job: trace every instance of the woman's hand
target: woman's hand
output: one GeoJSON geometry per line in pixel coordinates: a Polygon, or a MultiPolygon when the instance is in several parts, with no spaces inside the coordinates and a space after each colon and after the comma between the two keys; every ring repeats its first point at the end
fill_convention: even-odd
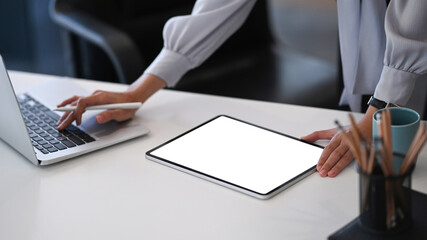
{"type": "MultiPolygon", "coordinates": [[[[354,158],[354,157],[347,143],[343,138],[341,133],[336,128],[332,129],[314,132],[301,139],[309,142],[314,142],[321,139],[327,139],[331,140],[325,148],[322,153],[317,165],[317,170],[322,177],[327,177],[325,176],[333,177],[337,176],[354,158]]],[[[371,106],[370,106],[367,111],[364,117],[357,125],[357,127],[360,131],[360,132],[368,143],[368,145],[371,140],[372,136],[372,117],[377,109],[371,106]]]]}
{"type": "MultiPolygon", "coordinates": [[[[86,107],[94,105],[118,103],[131,102],[143,102],[160,89],[166,86],[166,83],[162,79],[150,74],[142,75],[142,76],[129,87],[127,91],[123,92],[111,92],[99,90],[96,91],[89,96],[85,97],[78,96],[74,96],[62,102],[58,107],[62,107],[70,104],[77,107],[75,111],[65,113],[60,119],[57,124],[58,130],[63,130],[75,120],[77,125],[81,124],[82,115],[84,112],[86,107]]],[[[105,111],[97,115],[96,119],[98,123],[105,123],[112,120],[120,121],[124,121],[133,117],[137,109],[114,109],[105,111]]]]}
{"type": "Polygon", "coordinates": [[[314,142],[320,139],[327,139],[331,140],[328,145],[324,149],[320,158],[317,165],[317,170],[322,177],[334,177],[346,167],[353,159],[353,155],[350,150],[346,142],[343,140],[342,135],[336,128],[332,129],[314,132],[309,135],[301,138],[304,140],[310,142],[314,142]]]}
{"type": "MultiPolygon", "coordinates": [[[[105,104],[117,103],[130,102],[137,102],[138,100],[129,93],[125,92],[121,93],[97,90],[89,96],[86,97],[74,96],[62,102],[58,107],[62,107],[70,104],[77,107],[75,111],[67,112],[61,117],[57,124],[58,130],[63,130],[68,126],[75,120],[77,125],[81,124],[82,115],[84,112],[86,107],[94,105],[105,104]]],[[[124,121],[133,117],[137,109],[115,109],[111,110],[108,110],[101,113],[96,116],[96,121],[99,123],[104,123],[113,120],[119,121],[124,121]]]]}

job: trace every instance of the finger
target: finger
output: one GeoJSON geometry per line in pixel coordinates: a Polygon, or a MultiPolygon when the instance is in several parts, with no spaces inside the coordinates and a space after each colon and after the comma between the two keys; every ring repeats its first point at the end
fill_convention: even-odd
{"type": "Polygon", "coordinates": [[[343,157],[337,162],[327,174],[330,177],[334,177],[338,175],[348,164],[352,162],[354,158],[352,153],[351,151],[347,151],[343,157]]]}
{"type": "Polygon", "coordinates": [[[78,99],[76,106],[76,108],[74,111],[74,117],[76,121],[76,125],[81,125],[82,115],[85,111],[86,107],[94,105],[103,104],[109,102],[106,94],[101,94],[101,92],[98,92],[98,93],[90,95],[90,96],[78,99]]]}
{"type": "MultiPolygon", "coordinates": [[[[60,119],[57,123],[58,126],[58,123],[64,120],[69,116],[67,115],[73,114],[73,113],[71,110],[70,112],[66,112],[62,115],[60,119]]],[[[73,102],[69,105],[74,106],[78,103],[76,102],[77,101],[73,102]]]]}
{"type": "Polygon", "coordinates": [[[74,118],[76,122],[76,125],[80,125],[82,120],[82,116],[85,111],[86,105],[78,104],[76,110],[73,111],[74,118]]]}
{"type": "Polygon", "coordinates": [[[58,121],[56,125],[58,126],[62,124],[61,123],[69,116],[67,115],[74,114],[71,112],[67,112],[65,113],[64,113],[58,121]]]}
{"type": "Polygon", "coordinates": [[[322,177],[326,177],[327,176],[329,171],[334,167],[337,162],[341,161],[341,160],[349,150],[349,148],[344,143],[333,150],[325,161],[322,165],[320,169],[319,173],[322,177]]]}
{"type": "Polygon", "coordinates": [[[324,149],[319,159],[317,166],[317,170],[320,174],[321,168],[322,170],[323,165],[327,160],[335,149],[340,146],[341,142],[341,141],[340,137],[334,137],[336,138],[332,138],[332,139],[324,149]]]}
{"type": "Polygon", "coordinates": [[[78,96],[74,96],[70,98],[65,100],[61,103],[58,105],[56,106],[58,107],[62,107],[69,104],[74,102],[78,100],[80,97],[78,96]]]}
{"type": "Polygon", "coordinates": [[[96,119],[98,123],[105,123],[109,121],[114,120],[119,122],[127,120],[133,117],[136,111],[134,110],[129,110],[117,109],[115,110],[111,110],[105,111],[97,115],[96,119]]]}
{"type": "Polygon", "coordinates": [[[302,140],[310,142],[314,142],[321,139],[332,139],[335,134],[337,133],[337,129],[335,128],[331,129],[319,131],[316,131],[308,135],[301,138],[302,140]]]}
{"type": "Polygon", "coordinates": [[[57,126],[58,130],[63,130],[67,127],[75,120],[74,115],[75,114],[70,113],[72,114],[68,114],[68,116],[62,121],[60,125],[57,126]]]}

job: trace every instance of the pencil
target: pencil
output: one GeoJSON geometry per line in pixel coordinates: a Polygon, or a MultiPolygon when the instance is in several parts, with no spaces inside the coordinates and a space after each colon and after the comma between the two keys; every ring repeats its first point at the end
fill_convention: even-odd
{"type": "MultiPolygon", "coordinates": [[[[384,113],[385,113],[385,128],[387,141],[386,141],[388,152],[387,151],[389,159],[391,161],[393,161],[393,154],[392,141],[392,137],[391,128],[392,122],[391,116],[390,109],[387,108],[384,113]]],[[[392,172],[394,175],[394,168],[392,172]]],[[[390,161],[391,164],[392,166],[393,164],[391,163],[390,161]]]]}
{"type": "Polygon", "coordinates": [[[419,153],[426,142],[427,140],[427,136],[426,134],[422,134],[419,138],[415,144],[415,146],[412,151],[412,152],[408,154],[408,159],[406,164],[401,168],[401,172],[404,173],[414,164],[419,153]]]}
{"type": "Polygon", "coordinates": [[[391,128],[389,118],[389,114],[387,114],[387,112],[389,113],[389,109],[385,110],[387,111],[382,112],[381,117],[380,127],[379,128],[380,132],[380,136],[381,136],[383,140],[383,144],[384,152],[382,152],[383,157],[382,160],[386,162],[384,163],[388,170],[390,175],[394,175],[393,162],[392,164],[393,158],[393,151],[391,141],[391,128]]]}
{"type": "MultiPolygon", "coordinates": [[[[421,141],[422,136],[426,134],[425,131],[425,127],[426,127],[424,123],[422,123],[419,128],[412,142],[410,147],[402,164],[399,172],[402,174],[403,173],[408,170],[412,162],[413,162],[416,157],[415,158],[413,157],[415,150],[416,152],[415,148],[417,147],[417,144],[420,144],[420,139],[421,141]]],[[[424,144],[424,143],[422,143],[420,148],[419,150],[419,152],[424,144]]]]}
{"type": "Polygon", "coordinates": [[[360,146],[359,147],[355,149],[359,149],[358,154],[360,159],[361,167],[365,172],[367,167],[366,158],[366,148],[363,146],[362,141],[364,141],[363,137],[359,129],[358,128],[356,123],[352,114],[350,112],[349,117],[352,127],[351,131],[353,138],[355,141],[356,146],[360,146]]]}
{"type": "Polygon", "coordinates": [[[338,121],[339,120],[335,120],[335,123],[342,134],[343,137],[349,146],[354,156],[357,163],[362,171],[365,171],[360,161],[360,155],[356,144],[348,133],[344,131],[344,130],[342,126],[338,121]]]}
{"type": "Polygon", "coordinates": [[[372,142],[373,142],[370,150],[368,162],[368,166],[367,170],[368,174],[371,174],[373,170],[375,163],[375,156],[376,152],[375,147],[375,141],[373,138],[372,142]]]}
{"type": "Polygon", "coordinates": [[[356,139],[358,142],[362,141],[363,137],[363,136],[358,128],[356,123],[352,114],[350,112],[349,117],[352,127],[353,130],[354,128],[354,134],[356,138],[356,139]]]}
{"type": "MultiPolygon", "coordinates": [[[[375,151],[375,146],[376,142],[374,138],[372,141],[372,145],[370,149],[369,157],[368,162],[368,166],[366,171],[369,177],[371,175],[374,167],[376,150],[375,151]]],[[[369,188],[370,184],[370,179],[368,176],[364,186],[363,199],[362,205],[364,210],[366,207],[367,201],[369,188]]]]}

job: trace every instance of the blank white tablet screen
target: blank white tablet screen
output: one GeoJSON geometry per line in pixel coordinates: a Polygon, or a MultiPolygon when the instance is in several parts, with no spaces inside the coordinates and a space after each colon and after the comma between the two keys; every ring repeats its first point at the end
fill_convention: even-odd
{"type": "Polygon", "coordinates": [[[151,152],[151,155],[164,159],[168,161],[197,171],[262,194],[266,194],[316,165],[323,149],[283,135],[269,131],[225,116],[221,116],[151,152]]]}

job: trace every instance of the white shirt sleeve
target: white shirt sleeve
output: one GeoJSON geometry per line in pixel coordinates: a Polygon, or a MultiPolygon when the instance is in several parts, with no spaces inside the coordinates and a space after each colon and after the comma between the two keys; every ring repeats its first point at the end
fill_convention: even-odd
{"type": "Polygon", "coordinates": [[[166,81],[168,86],[174,86],[187,71],[200,65],[229,37],[243,24],[250,12],[256,0],[198,0],[195,4],[191,15],[180,16],[172,18],[166,23],[163,32],[164,46],[161,52],[145,71],[145,73],[149,73],[159,77],[166,81]]]}
{"type": "Polygon", "coordinates": [[[427,72],[427,0],[411,0],[409,1],[391,1],[386,13],[385,25],[386,39],[386,47],[384,59],[384,65],[379,82],[376,88],[374,96],[379,99],[401,105],[406,105],[414,89],[415,83],[419,77],[427,72]]]}

